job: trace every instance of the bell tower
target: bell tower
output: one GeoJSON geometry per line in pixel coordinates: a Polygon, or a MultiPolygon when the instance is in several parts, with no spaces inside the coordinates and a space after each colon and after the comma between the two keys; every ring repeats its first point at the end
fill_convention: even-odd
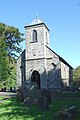
{"type": "MultiPolygon", "coordinates": [[[[49,30],[48,28],[42,20],[37,17],[37,18],[32,21],[30,25],[25,26],[26,36],[26,70],[27,68],[26,75],[28,80],[32,79],[31,78],[31,75],[34,70],[38,71],[40,75],[40,80],[41,78],[41,74],[44,73],[45,73],[45,65],[46,49],[46,44],[49,48],[49,30]]],[[[46,74],[42,75],[45,76],[45,75],[46,74]]],[[[42,78],[44,78],[43,76],[42,78]]]]}
{"type": "Polygon", "coordinates": [[[27,26],[25,26],[26,36],[26,50],[27,54],[26,52],[27,56],[26,54],[27,59],[32,59],[36,58],[45,57],[45,45],[49,46],[49,31],[48,27],[44,24],[44,22],[37,17],[37,18],[33,20],[31,24],[27,26]]]}

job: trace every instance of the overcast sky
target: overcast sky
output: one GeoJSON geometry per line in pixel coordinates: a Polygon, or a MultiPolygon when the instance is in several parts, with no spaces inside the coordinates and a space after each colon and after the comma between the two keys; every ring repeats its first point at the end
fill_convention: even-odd
{"type": "MultiPolygon", "coordinates": [[[[36,14],[38,13],[38,17],[42,19],[48,27],[50,30],[50,48],[62,57],[74,68],[80,65],[80,0],[38,0],[40,1],[36,0],[0,0],[0,22],[6,23],[8,25],[12,26],[17,27],[20,31],[21,32],[25,34],[25,30],[24,27],[26,24],[30,24],[32,21],[32,20],[36,18],[36,14]]],[[[24,49],[24,44],[22,44],[22,45],[24,49]]]]}

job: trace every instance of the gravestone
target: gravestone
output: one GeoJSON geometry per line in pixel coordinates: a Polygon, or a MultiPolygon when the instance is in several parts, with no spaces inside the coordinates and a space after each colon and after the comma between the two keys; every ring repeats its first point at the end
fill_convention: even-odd
{"type": "Polygon", "coordinates": [[[5,89],[1,88],[1,92],[5,91],[3,90],[5,89]]]}
{"type": "Polygon", "coordinates": [[[77,111],[77,107],[74,105],[72,106],[71,106],[59,111],[55,114],[56,119],[59,120],[73,120],[76,115],[77,111]]]}
{"type": "Polygon", "coordinates": [[[6,87],[4,87],[3,91],[6,92],[6,87]]]}
{"type": "Polygon", "coordinates": [[[23,91],[24,103],[29,107],[33,104],[37,103],[37,99],[39,96],[40,95],[38,87],[36,83],[34,82],[32,83],[31,84],[29,90],[28,90],[24,92],[23,91]]]}
{"type": "Polygon", "coordinates": [[[1,88],[1,92],[5,91],[3,90],[5,89],[1,88]]]}
{"type": "Polygon", "coordinates": [[[16,96],[19,101],[24,101],[22,92],[19,88],[16,93],[16,96]]]}
{"type": "Polygon", "coordinates": [[[40,92],[36,83],[37,82],[29,83],[25,83],[27,82],[23,83],[21,87],[17,90],[17,96],[18,100],[22,101],[20,100],[24,101],[25,104],[29,107],[33,104],[37,103],[37,99],[39,98],[40,94],[40,92]]]}
{"type": "Polygon", "coordinates": [[[53,103],[52,102],[51,95],[50,91],[46,89],[42,89],[41,91],[41,95],[47,98],[49,104],[53,103]]]}
{"type": "Polygon", "coordinates": [[[12,92],[12,87],[10,87],[10,92],[12,92]]]}
{"type": "Polygon", "coordinates": [[[17,96],[18,100],[23,101],[24,102],[26,106],[30,107],[34,104],[38,104],[38,106],[42,109],[47,110],[49,106],[49,104],[51,104],[52,103],[50,91],[49,91],[45,89],[42,90],[38,89],[38,84],[37,86],[36,82],[28,83],[24,82],[20,88],[19,89],[18,91],[17,89],[17,96]]]}
{"type": "Polygon", "coordinates": [[[48,109],[49,105],[47,97],[43,96],[40,96],[38,99],[38,105],[41,109],[46,110],[48,109]]]}
{"type": "Polygon", "coordinates": [[[16,92],[16,87],[14,87],[13,91],[16,92]]]}

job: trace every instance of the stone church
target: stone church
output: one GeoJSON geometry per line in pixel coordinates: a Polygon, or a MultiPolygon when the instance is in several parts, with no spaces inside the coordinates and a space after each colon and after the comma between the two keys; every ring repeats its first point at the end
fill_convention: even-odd
{"type": "Polygon", "coordinates": [[[61,89],[65,87],[66,86],[70,86],[72,81],[72,75],[73,77],[72,70],[73,68],[61,57],[55,52],[50,48],[49,32],[50,32],[49,28],[48,27],[42,20],[37,17],[37,18],[33,20],[31,24],[25,26],[26,38],[26,48],[22,53],[17,60],[17,87],[21,86],[22,83],[26,81],[26,82],[30,83],[35,81],[37,84],[39,89],[47,88],[48,89],[53,89],[53,90],[57,89],[61,89]]]}

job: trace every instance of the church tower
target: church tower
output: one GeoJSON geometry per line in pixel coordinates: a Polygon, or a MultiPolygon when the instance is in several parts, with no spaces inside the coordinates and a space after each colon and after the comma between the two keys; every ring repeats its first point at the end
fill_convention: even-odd
{"type": "Polygon", "coordinates": [[[46,88],[46,82],[44,80],[46,77],[46,70],[45,72],[46,66],[46,46],[45,48],[46,44],[49,48],[49,30],[48,28],[42,20],[37,17],[38,18],[34,19],[30,25],[25,26],[26,36],[26,79],[32,82],[32,81],[36,81],[39,87],[39,88],[43,88],[44,85],[46,88]]]}
{"type": "Polygon", "coordinates": [[[26,35],[26,47],[25,49],[19,57],[17,61],[17,85],[18,87],[22,85],[21,84],[25,82],[25,81],[29,83],[34,82],[36,82],[40,90],[41,89],[45,88],[51,90],[59,90],[67,86],[71,86],[70,85],[72,81],[72,68],[66,61],[50,48],[49,34],[49,30],[45,23],[40,19],[37,17],[38,18],[34,19],[30,25],[26,25],[25,27],[26,35]]]}

